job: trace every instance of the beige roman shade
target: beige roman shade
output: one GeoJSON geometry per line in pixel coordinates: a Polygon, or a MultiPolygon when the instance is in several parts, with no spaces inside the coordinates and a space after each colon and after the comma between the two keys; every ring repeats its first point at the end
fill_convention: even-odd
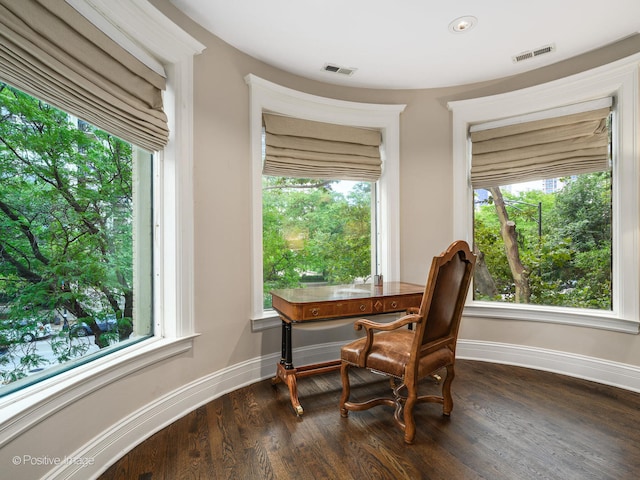
{"type": "Polygon", "coordinates": [[[370,181],[377,181],[381,174],[381,157],[380,153],[381,131],[312,121],[272,114],[264,113],[263,118],[266,137],[266,144],[263,175],[305,178],[370,181]]]}
{"type": "Polygon", "coordinates": [[[609,140],[609,124],[608,120],[611,109],[611,99],[603,99],[586,105],[582,104],[576,108],[577,112],[557,116],[552,112],[545,118],[537,120],[511,123],[505,119],[506,125],[494,127],[485,125],[471,127],[472,157],[471,180],[473,188],[487,188],[518,183],[540,179],[547,179],[606,170],[610,169],[609,140]]]}
{"type": "Polygon", "coordinates": [[[165,87],[165,79],[138,60],[98,29],[64,1],[26,0],[0,0],[0,78],[7,83],[146,150],[155,151],[163,148],[168,138],[168,126],[162,103],[162,91],[165,87]]]}

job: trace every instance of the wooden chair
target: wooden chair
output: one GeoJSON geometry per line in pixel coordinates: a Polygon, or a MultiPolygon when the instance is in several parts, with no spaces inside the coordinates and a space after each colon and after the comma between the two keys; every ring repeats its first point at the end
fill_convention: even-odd
{"type": "Polygon", "coordinates": [[[347,417],[349,411],[362,411],[378,405],[395,406],[395,421],[405,433],[404,438],[406,443],[413,443],[416,428],[413,413],[416,403],[434,402],[443,404],[443,414],[448,416],[452,409],[451,384],[454,378],[455,349],[460,321],[476,258],[465,241],[455,241],[441,255],[434,257],[420,308],[411,310],[404,316],[390,323],[379,323],[364,319],[357,320],[354,326],[356,330],[365,329],[366,336],[341,347],[341,376],[343,389],[340,401],[340,412],[342,417],[347,417]],[[372,399],[362,403],[349,402],[350,388],[348,371],[351,366],[365,368],[390,377],[393,397],[372,399]],[[433,375],[442,368],[446,368],[446,377],[442,385],[442,395],[418,395],[418,382],[425,377],[433,375]],[[413,329],[401,328],[411,324],[413,329]]]}

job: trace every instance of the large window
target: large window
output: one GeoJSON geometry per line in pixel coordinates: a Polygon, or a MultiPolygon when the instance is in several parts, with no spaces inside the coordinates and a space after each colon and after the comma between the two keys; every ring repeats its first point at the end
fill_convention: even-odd
{"type": "Polygon", "coordinates": [[[377,270],[377,246],[372,242],[377,236],[371,227],[378,224],[372,196],[382,173],[382,136],[379,129],[315,121],[265,112],[264,116],[262,197],[264,309],[272,308],[270,290],[283,287],[295,288],[313,285],[333,285],[368,281],[377,270]]]}
{"type": "MultiPolygon", "coordinates": [[[[55,3],[57,7],[74,4],[110,37],[121,39],[123,44],[159,72],[167,71],[167,89],[162,96],[170,138],[167,147],[155,152],[152,160],[148,153],[134,147],[131,152],[134,178],[153,180],[153,235],[146,246],[148,255],[133,255],[133,281],[138,290],[141,308],[153,308],[153,335],[148,339],[118,350],[117,354],[93,356],[90,362],[79,362],[74,369],[59,369],[55,377],[0,398],[0,426],[4,434],[0,446],[74,402],[101,387],[191,348],[194,329],[193,306],[193,224],[192,172],[193,152],[192,125],[192,78],[193,56],[205,47],[186,34],[148,3],[132,2],[118,3],[96,0],[89,4],[81,0],[55,3]],[[153,262],[153,283],[137,277],[146,268],[138,262],[153,262]],[[146,172],[136,171],[140,167],[154,170],[146,172]],[[132,17],[146,21],[131,23],[132,17]]],[[[139,185],[134,185],[134,210],[138,206],[150,213],[149,206],[135,200],[139,185]]],[[[57,86],[65,86],[68,93],[76,92],[63,81],[58,81],[57,86]]],[[[12,6],[29,8],[25,2],[13,2],[12,6]]],[[[142,239],[145,235],[134,231],[133,239],[142,239]]],[[[134,305],[134,318],[138,316],[137,301],[134,305]]],[[[64,35],[54,35],[52,39],[66,39],[64,35]]],[[[135,134],[131,125],[124,130],[135,134]]],[[[134,222],[131,228],[136,229],[141,222],[134,222]]],[[[145,242],[141,240],[140,247],[144,252],[145,242]]],[[[114,347],[100,350],[114,352],[114,347]]],[[[46,89],[47,81],[39,83],[46,89]]],[[[4,68],[2,77],[9,73],[4,68]]]]}
{"type": "MultiPolygon", "coordinates": [[[[350,221],[324,221],[324,227],[318,226],[324,220],[317,216],[317,226],[289,224],[287,233],[284,226],[276,239],[278,254],[303,257],[302,250],[298,250],[313,233],[327,240],[326,247],[307,241],[307,247],[332,249],[325,252],[318,252],[313,260],[309,257],[291,269],[292,276],[282,271],[272,277],[279,279],[290,277],[292,284],[313,278],[321,281],[346,282],[365,278],[373,273],[381,273],[387,281],[400,281],[399,261],[399,116],[405,106],[368,104],[340,101],[307,94],[282,87],[249,74],[246,79],[251,89],[252,210],[252,310],[251,315],[254,331],[281,325],[279,319],[268,303],[269,278],[265,269],[271,259],[263,257],[270,253],[269,243],[273,239],[264,237],[265,228],[272,219],[277,222],[295,219],[296,215],[279,212],[275,218],[270,215],[278,195],[294,197],[304,191],[311,197],[331,199],[334,207],[324,206],[334,214],[342,208],[349,208],[350,221]],[[271,179],[263,175],[264,142],[263,115],[267,113],[311,121],[376,130],[382,134],[382,168],[379,180],[362,184],[349,192],[329,177],[324,179],[326,186],[318,188],[293,188],[294,184],[308,181],[304,178],[279,180],[274,175],[271,179]],[[338,270],[347,263],[341,261],[354,252],[338,241],[336,235],[342,235],[341,239],[348,241],[357,239],[360,250],[357,261],[346,272],[338,270]],[[268,200],[263,203],[263,193],[270,182],[275,185],[289,182],[288,188],[268,188],[268,200]],[[369,214],[369,222],[361,216],[369,214]],[[369,258],[364,252],[369,247],[369,258]],[[363,201],[371,201],[368,206],[363,201]]],[[[296,209],[296,202],[289,202],[292,209],[296,209]]]]}
{"type": "Polygon", "coordinates": [[[152,157],[139,149],[8,85],[0,83],[0,381],[0,396],[56,372],[152,334],[151,297],[138,294],[151,291],[152,157]]]}
{"type": "Polygon", "coordinates": [[[474,243],[479,260],[475,276],[474,299],[479,300],[606,310],[612,310],[612,240],[611,217],[612,208],[611,97],[567,106],[560,109],[537,112],[534,118],[523,116],[471,126],[469,134],[472,145],[471,182],[474,191],[474,243]]]}
{"type": "MultiPolygon", "coordinates": [[[[482,260],[476,273],[473,292],[465,310],[467,315],[579,325],[635,333],[639,331],[638,254],[638,153],[637,130],[638,58],[632,57],[595,70],[540,86],[491,97],[452,102],[454,143],[454,236],[472,241],[482,260]],[[513,123],[511,119],[523,116],[530,119],[550,110],[571,110],[574,105],[596,102],[607,98],[614,98],[611,116],[606,116],[606,154],[585,170],[559,167],[561,173],[548,175],[543,170],[524,180],[505,181],[493,180],[480,179],[474,172],[474,127],[483,123],[500,122],[513,123]]],[[[506,163],[509,168],[518,168],[522,162],[512,159],[506,163]]],[[[534,169],[555,155],[535,160],[534,169]]],[[[486,174],[492,175],[499,166],[490,165],[486,174]]],[[[540,146],[531,150],[541,152],[540,146]]]]}

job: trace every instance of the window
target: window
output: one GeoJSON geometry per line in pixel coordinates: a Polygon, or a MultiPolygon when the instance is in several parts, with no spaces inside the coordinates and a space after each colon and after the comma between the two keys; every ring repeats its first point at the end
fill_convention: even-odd
{"type": "Polygon", "coordinates": [[[612,200],[610,132],[612,98],[603,99],[536,113],[535,118],[524,116],[471,126],[470,133],[472,147],[471,182],[474,189],[474,243],[479,259],[475,272],[474,300],[611,310],[612,287],[611,274],[611,214],[612,200]]]}
{"type": "MultiPolygon", "coordinates": [[[[167,73],[167,89],[164,93],[163,100],[170,136],[168,148],[153,154],[153,201],[154,253],[152,258],[154,277],[152,292],[141,292],[142,296],[152,299],[154,315],[153,337],[119,351],[117,355],[107,355],[57,375],[55,379],[38,383],[0,399],[0,427],[4,433],[0,447],[57,411],[73,404],[75,400],[109,383],[139,371],[143,368],[190,349],[193,341],[194,324],[193,313],[193,275],[192,124],[192,81],[193,57],[205,47],[186,34],[148,3],[129,2],[120,4],[98,0],[90,2],[99,9],[79,0],[69,0],[69,4],[77,6],[83,14],[113,38],[120,38],[140,58],[160,69],[165,66],[167,73]],[[143,18],[145,22],[129,22],[133,18],[143,18]]],[[[136,159],[135,166],[144,164],[136,159]]],[[[135,155],[145,155],[140,151],[135,151],[135,155]]],[[[140,178],[151,177],[141,173],[140,178]]]]}
{"type": "Polygon", "coordinates": [[[2,179],[0,190],[0,336],[3,351],[0,362],[0,396],[73,366],[152,335],[151,297],[139,293],[151,291],[152,180],[151,155],[10,86],[0,83],[0,138],[0,168],[2,179]]]}
{"type": "Polygon", "coordinates": [[[271,290],[275,288],[295,288],[315,284],[346,284],[369,279],[377,270],[377,249],[373,241],[377,236],[371,227],[377,225],[372,195],[382,172],[381,143],[382,137],[379,129],[348,126],[268,113],[263,113],[264,130],[263,139],[263,190],[262,195],[264,308],[271,308],[271,290]]]}
{"type": "Polygon", "coordinates": [[[263,247],[263,116],[265,112],[318,122],[374,129],[381,131],[383,148],[382,173],[374,188],[376,195],[371,210],[378,227],[370,244],[376,246],[372,255],[377,255],[375,262],[377,269],[388,281],[400,280],[399,265],[399,115],[404,109],[404,105],[386,105],[364,104],[335,100],[302,93],[279,86],[249,74],[245,79],[250,86],[251,98],[252,194],[252,326],[255,331],[281,325],[277,315],[265,305],[263,247]]]}
{"type": "MultiPolygon", "coordinates": [[[[540,188],[538,193],[505,194],[505,208],[514,215],[521,215],[522,237],[520,241],[531,245],[530,251],[535,255],[540,213],[543,221],[540,236],[561,234],[560,228],[551,233],[544,230],[545,214],[551,214],[543,197],[549,189],[561,192],[588,184],[591,192],[595,185],[605,198],[599,210],[604,217],[610,212],[611,235],[606,233],[607,224],[598,225],[604,232],[598,259],[585,255],[582,260],[607,269],[607,259],[610,259],[610,288],[603,288],[590,297],[591,305],[583,301],[575,302],[575,278],[561,278],[557,265],[532,262],[535,277],[542,278],[548,273],[537,269],[550,268],[556,277],[545,276],[550,281],[558,282],[555,299],[548,298],[538,304],[522,304],[498,301],[488,301],[478,285],[474,284],[475,298],[469,299],[466,315],[579,325],[635,333],[639,331],[638,256],[638,234],[629,232],[638,232],[638,147],[636,135],[637,127],[637,77],[638,55],[594,70],[543,85],[491,97],[452,102],[448,105],[453,112],[454,154],[454,225],[456,237],[472,240],[474,233],[474,212],[477,222],[491,221],[477,211],[478,207],[496,199],[485,190],[473,187],[471,140],[468,133],[471,126],[497,119],[515,117],[610,97],[615,99],[611,121],[612,170],[599,169],[599,173],[563,173],[551,179],[538,176],[540,188]],[[605,197],[610,191],[610,201],[605,197]],[[558,297],[565,297],[558,303],[558,297]]],[[[516,293],[508,290],[496,294],[509,296],[516,293]]]]}

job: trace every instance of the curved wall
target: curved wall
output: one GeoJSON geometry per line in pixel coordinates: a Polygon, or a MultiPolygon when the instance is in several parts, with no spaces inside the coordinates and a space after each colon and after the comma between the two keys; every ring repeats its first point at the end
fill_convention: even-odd
{"type": "MultiPolygon", "coordinates": [[[[408,105],[401,117],[401,276],[404,281],[425,282],[430,259],[451,241],[452,134],[450,113],[445,105],[449,101],[504,92],[548,81],[612,61],[640,50],[640,41],[635,37],[610,48],[528,74],[488,83],[442,89],[406,91],[355,89],[315,82],[291,75],[242,54],[186,18],[166,0],[156,0],[151,3],[208,48],[195,59],[195,145],[195,330],[200,333],[191,351],[153,365],[84,396],[19,436],[0,451],[0,461],[10,478],[39,478],[51,470],[50,466],[11,466],[12,456],[28,454],[62,458],[68,455],[94,455],[94,466],[66,472],[75,479],[94,475],[139,441],[202,402],[255,379],[266,377],[274,369],[280,346],[280,329],[252,332],[250,321],[250,175],[249,90],[243,78],[250,73],[275,83],[304,92],[344,100],[408,105]],[[244,376],[233,373],[244,369],[253,372],[244,376]]],[[[462,343],[497,343],[557,351],[621,363],[640,369],[640,336],[576,327],[500,320],[464,318],[461,334],[462,343]]],[[[296,346],[337,343],[353,337],[349,327],[333,330],[295,333],[296,346]]]]}

